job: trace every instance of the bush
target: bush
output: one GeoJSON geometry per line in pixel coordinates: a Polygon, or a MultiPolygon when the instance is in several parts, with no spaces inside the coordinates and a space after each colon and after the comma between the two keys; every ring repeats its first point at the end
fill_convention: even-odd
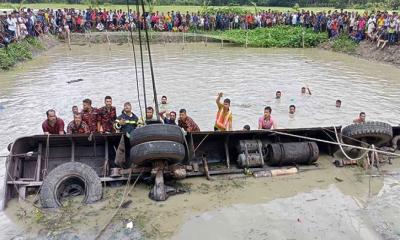
{"type": "Polygon", "coordinates": [[[332,49],[335,51],[340,52],[353,53],[356,51],[358,44],[349,37],[350,36],[344,35],[342,35],[333,40],[332,49]]]}
{"type": "Polygon", "coordinates": [[[216,38],[221,38],[230,42],[241,44],[246,44],[246,33],[247,31],[248,46],[255,47],[276,47],[299,48],[303,47],[303,37],[304,39],[304,47],[314,47],[318,45],[323,42],[327,41],[327,37],[326,33],[316,33],[310,29],[303,29],[302,27],[282,26],[278,26],[270,28],[260,28],[253,30],[231,30],[223,32],[216,38]]]}
{"type": "Polygon", "coordinates": [[[17,63],[17,62],[27,60],[32,58],[32,51],[35,50],[40,49],[44,49],[44,48],[37,38],[33,38],[29,37],[19,42],[8,45],[8,47],[0,49],[0,68],[4,70],[8,69],[17,63]]]}

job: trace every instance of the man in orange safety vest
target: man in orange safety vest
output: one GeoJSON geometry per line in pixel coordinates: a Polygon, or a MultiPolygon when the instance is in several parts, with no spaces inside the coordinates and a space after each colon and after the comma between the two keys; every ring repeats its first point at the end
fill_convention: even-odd
{"type": "Polygon", "coordinates": [[[215,132],[216,131],[231,131],[232,129],[232,113],[230,109],[230,99],[226,98],[225,100],[224,98],[223,105],[220,101],[223,95],[222,91],[221,93],[219,93],[217,98],[216,101],[218,108],[218,110],[214,127],[215,132]]]}

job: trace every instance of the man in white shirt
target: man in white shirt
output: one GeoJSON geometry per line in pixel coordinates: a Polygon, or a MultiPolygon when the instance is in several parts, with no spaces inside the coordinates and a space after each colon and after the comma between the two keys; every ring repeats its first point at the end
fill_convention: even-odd
{"type": "Polygon", "coordinates": [[[14,13],[13,13],[9,15],[7,19],[8,29],[10,33],[14,37],[15,37],[17,24],[17,19],[15,17],[14,13]]]}

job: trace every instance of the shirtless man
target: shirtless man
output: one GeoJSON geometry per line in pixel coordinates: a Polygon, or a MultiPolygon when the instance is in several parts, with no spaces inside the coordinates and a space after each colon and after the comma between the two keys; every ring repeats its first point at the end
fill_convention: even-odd
{"type": "Polygon", "coordinates": [[[361,124],[365,123],[366,116],[365,112],[361,112],[359,115],[359,117],[353,120],[353,123],[357,124],[361,124]]]}

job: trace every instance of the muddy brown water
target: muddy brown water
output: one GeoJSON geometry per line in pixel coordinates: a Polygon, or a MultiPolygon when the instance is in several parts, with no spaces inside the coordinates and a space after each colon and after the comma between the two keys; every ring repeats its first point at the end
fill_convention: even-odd
{"type": "MultiPolygon", "coordinates": [[[[247,123],[253,128],[257,128],[257,120],[266,105],[270,105],[279,127],[302,127],[325,126],[348,124],[361,111],[365,111],[368,118],[398,124],[400,96],[400,69],[316,49],[248,49],[210,44],[185,44],[156,45],[152,47],[158,94],[168,96],[172,109],[186,108],[189,114],[199,125],[202,130],[211,130],[215,113],[215,97],[220,90],[232,100],[234,129],[240,129],[247,123]],[[301,96],[300,88],[306,85],[310,87],[313,96],[301,96]],[[297,112],[294,118],[288,116],[288,107],[292,104],[296,105],[297,112]],[[284,93],[282,99],[277,101],[273,97],[278,89],[284,93]],[[342,99],[342,109],[335,109],[335,99],[342,99]]],[[[221,180],[208,182],[202,178],[190,179],[182,181],[193,190],[189,193],[173,197],[163,203],[155,203],[147,199],[147,186],[139,185],[131,194],[133,203],[118,220],[121,231],[112,232],[107,236],[125,239],[130,235],[138,238],[179,239],[213,238],[218,239],[336,239],[336,237],[358,239],[398,239],[400,235],[397,200],[400,194],[397,176],[367,179],[359,169],[336,169],[331,166],[330,159],[320,159],[327,170],[309,172],[294,176],[271,179],[240,179],[233,181],[221,180]],[[123,226],[132,219],[140,233],[132,234],[123,226]],[[345,180],[338,183],[335,177],[345,180]]],[[[46,110],[53,107],[67,123],[72,119],[71,105],[81,106],[82,98],[90,97],[96,106],[101,106],[104,95],[111,95],[119,112],[124,101],[133,102],[135,112],[139,114],[132,53],[129,45],[112,45],[110,52],[107,45],[73,46],[71,52],[64,46],[58,46],[29,62],[20,65],[11,71],[0,73],[0,155],[7,154],[6,145],[18,136],[40,133],[46,110]],[[69,84],[65,82],[79,78],[85,81],[69,84]]],[[[50,227],[43,223],[38,225],[33,219],[39,215],[31,208],[12,202],[6,213],[0,212],[0,238],[8,239],[20,234],[46,232],[50,227]]],[[[75,211],[85,216],[85,231],[74,225],[82,225],[72,219],[70,232],[76,232],[83,239],[93,237],[114,209],[107,209],[108,205],[115,204],[116,198],[106,196],[106,200],[85,210],[79,209],[75,211]]],[[[2,168],[0,181],[4,180],[4,167],[2,168]]],[[[4,166],[5,158],[0,158],[0,166],[4,166]]],[[[387,166],[396,171],[398,166],[387,166]]],[[[148,94],[148,103],[153,101],[148,94]]],[[[109,189],[117,192],[122,189],[109,189]]]]}

